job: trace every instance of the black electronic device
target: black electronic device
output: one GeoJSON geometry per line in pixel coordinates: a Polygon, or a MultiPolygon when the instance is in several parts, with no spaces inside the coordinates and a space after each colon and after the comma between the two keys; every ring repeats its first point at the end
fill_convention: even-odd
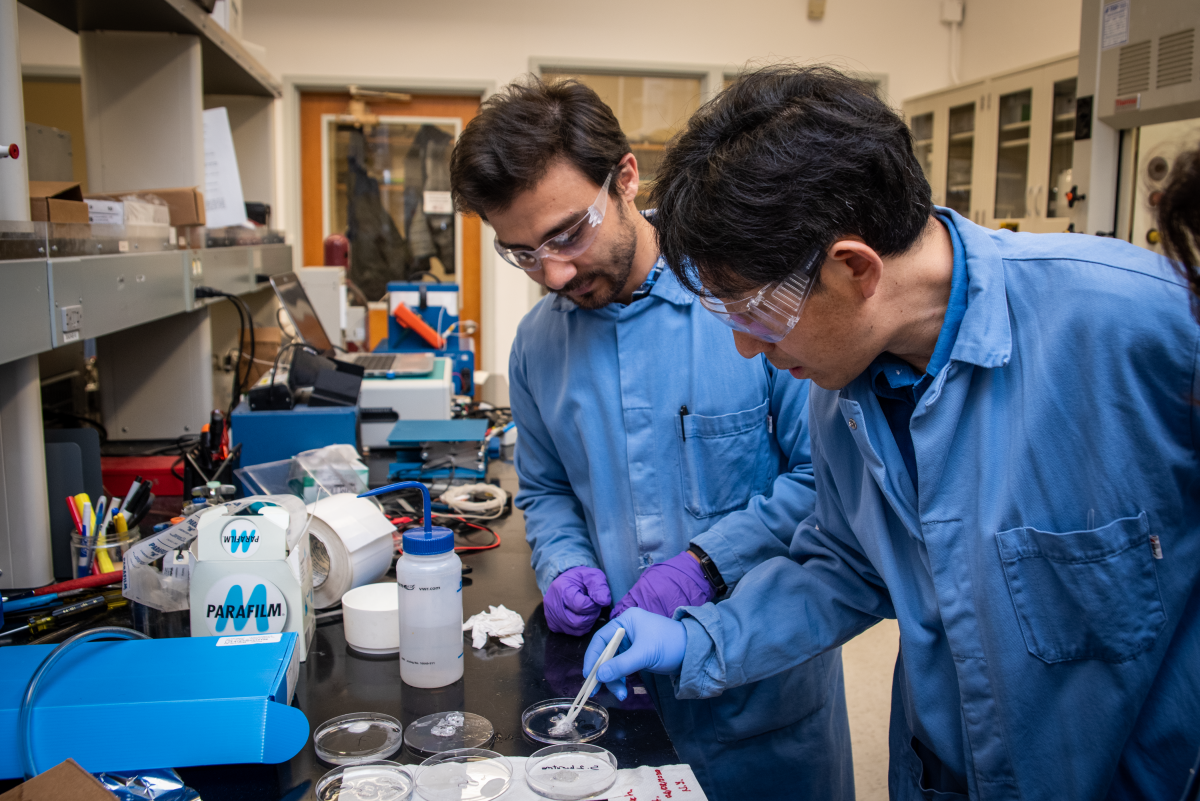
{"type": "Polygon", "coordinates": [[[319,372],[313,385],[311,397],[308,403],[309,407],[330,406],[356,406],[362,381],[362,376],[338,370],[324,370],[319,372]]]}
{"type": "Polygon", "coordinates": [[[295,404],[293,393],[287,385],[280,383],[274,383],[268,385],[254,387],[247,392],[247,401],[251,411],[278,410],[291,410],[295,404]]]}

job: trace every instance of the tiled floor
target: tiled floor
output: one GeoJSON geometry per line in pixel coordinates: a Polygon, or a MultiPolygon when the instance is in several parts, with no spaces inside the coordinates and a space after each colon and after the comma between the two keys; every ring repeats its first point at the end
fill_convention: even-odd
{"type": "Polygon", "coordinates": [[[884,620],[843,646],[843,661],[848,711],[852,737],[857,801],[887,801],[888,733],[892,677],[899,644],[898,626],[895,620],[884,620]]]}

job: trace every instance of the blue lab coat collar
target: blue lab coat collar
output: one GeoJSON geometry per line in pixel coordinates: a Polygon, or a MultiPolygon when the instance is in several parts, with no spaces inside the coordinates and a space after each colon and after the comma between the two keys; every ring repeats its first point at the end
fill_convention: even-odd
{"type": "MultiPolygon", "coordinates": [[[[676,306],[689,307],[696,297],[682,287],[672,271],[660,257],[655,264],[663,268],[660,276],[649,294],[648,298],[657,298],[676,306]]],[[[550,302],[552,310],[567,313],[575,311],[580,308],[570,299],[560,295],[552,295],[550,302]]],[[[615,315],[629,306],[625,304],[614,303],[602,308],[588,311],[599,314],[615,315]]]]}

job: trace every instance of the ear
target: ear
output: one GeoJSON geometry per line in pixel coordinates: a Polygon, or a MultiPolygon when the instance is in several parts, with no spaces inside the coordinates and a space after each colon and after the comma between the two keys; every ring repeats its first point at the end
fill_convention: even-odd
{"type": "Polygon", "coordinates": [[[830,260],[837,263],[845,273],[850,281],[865,300],[874,295],[882,278],[883,263],[881,257],[871,248],[859,240],[846,239],[837,241],[828,250],[830,260]]]}
{"type": "Polygon", "coordinates": [[[639,172],[636,157],[631,153],[627,153],[618,164],[613,179],[618,191],[619,196],[628,203],[633,204],[639,188],[639,172]]]}

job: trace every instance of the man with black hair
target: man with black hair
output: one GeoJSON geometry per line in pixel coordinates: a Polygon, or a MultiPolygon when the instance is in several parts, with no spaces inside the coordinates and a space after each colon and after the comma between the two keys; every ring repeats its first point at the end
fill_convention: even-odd
{"type": "Polygon", "coordinates": [[[588,669],[619,624],[631,647],[598,670],[599,679],[619,685],[624,674],[645,669],[672,676],[678,699],[707,698],[813,659],[886,617],[898,618],[901,646],[893,683],[889,786],[893,799],[1020,799],[1179,798],[1200,742],[1200,484],[1195,440],[1200,433],[1200,334],[1189,314],[1188,288],[1166,260],[1122,242],[1078,235],[1031,235],[985,229],[934,205],[903,121],[866,85],[827,68],[776,66],[748,75],[696,114],[666,153],[654,190],[662,255],[683,284],[731,328],[740,353],[812,381],[809,422],[818,496],[815,512],[798,527],[789,554],[753,568],[722,603],[684,606],[670,620],[632,609],[597,632],[584,661],[588,669]]]}
{"type": "MultiPolygon", "coordinates": [[[[582,637],[615,599],[614,615],[633,607],[666,621],[680,606],[717,600],[757,563],[785,555],[797,522],[815,505],[806,424],[808,383],[794,381],[761,359],[741,359],[723,326],[687,293],[660,260],[651,222],[634,206],[639,184],[638,164],[613,113],[592,90],[572,80],[548,85],[532,77],[489,98],[458,140],[451,161],[452,190],[459,210],[478,214],[492,225],[500,257],[552,292],[523,319],[513,345],[509,377],[512,410],[520,433],[515,460],[521,486],[515,502],[522,509],[548,624],[553,631],[582,637]]],[[[854,799],[853,776],[840,654],[836,648],[807,664],[706,700],[676,700],[669,680],[646,674],[646,685],[680,757],[689,763],[711,799],[773,798],[854,799]]]]}

